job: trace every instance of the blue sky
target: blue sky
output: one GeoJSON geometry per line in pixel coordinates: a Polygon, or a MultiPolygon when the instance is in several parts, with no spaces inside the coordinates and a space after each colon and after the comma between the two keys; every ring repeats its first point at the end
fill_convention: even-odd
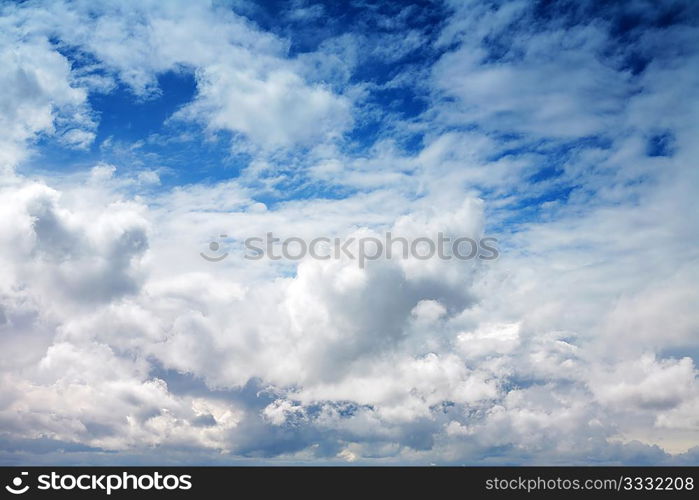
{"type": "Polygon", "coordinates": [[[126,1],[33,1],[0,3],[0,85],[0,221],[0,347],[1,463],[137,463],[600,464],[695,464],[699,455],[698,315],[697,135],[699,126],[699,11],[692,0],[606,2],[498,0],[383,2],[126,1]],[[361,268],[349,260],[247,261],[240,254],[242,239],[271,232],[283,237],[378,237],[387,231],[410,238],[437,234],[497,237],[501,256],[494,262],[382,259],[361,268]],[[213,240],[232,255],[215,264],[199,257],[213,240]]]}

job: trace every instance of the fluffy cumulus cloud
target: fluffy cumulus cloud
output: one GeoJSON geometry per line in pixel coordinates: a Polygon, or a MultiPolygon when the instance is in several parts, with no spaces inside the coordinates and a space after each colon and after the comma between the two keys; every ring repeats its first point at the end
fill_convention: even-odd
{"type": "Polygon", "coordinates": [[[29,36],[3,18],[0,33],[0,63],[4,68],[0,83],[5,90],[0,101],[0,125],[3,130],[0,145],[0,168],[7,172],[25,157],[24,144],[40,133],[57,135],[66,145],[83,148],[92,141],[94,124],[85,106],[87,91],[75,85],[69,61],[53,49],[45,38],[29,36]]]}
{"type": "MultiPolygon", "coordinates": [[[[75,71],[81,78],[77,85],[82,87],[104,89],[118,81],[129,87],[136,96],[146,98],[159,93],[157,76],[168,71],[194,71],[197,82],[197,98],[174,115],[173,119],[197,120],[213,132],[222,131],[240,135],[258,147],[274,148],[318,141],[340,134],[351,122],[349,98],[334,93],[321,81],[306,81],[294,62],[287,59],[288,43],[263,32],[224,5],[218,7],[202,2],[130,2],[123,3],[63,2],[39,3],[15,8],[7,7],[5,21],[18,31],[31,33],[38,40],[36,48],[23,43],[17,46],[27,52],[21,61],[31,61],[34,57],[29,51],[37,51],[51,39],[58,39],[57,47],[49,47],[44,57],[57,59],[51,66],[35,62],[47,73],[56,65],[71,66],[60,54],[60,50],[71,51],[81,67],[75,71]]],[[[89,143],[91,139],[74,131],[65,139],[80,144],[89,143]]],[[[52,124],[38,122],[29,132],[41,131],[52,124]]],[[[27,88],[32,93],[32,87],[17,80],[11,87],[27,88]]],[[[61,89],[45,89],[49,99],[61,89]]],[[[84,90],[67,89],[73,93],[84,96],[84,90]]],[[[59,104],[68,98],[58,95],[55,101],[59,104]]],[[[59,73],[60,83],[68,77],[59,73]]],[[[18,79],[27,70],[19,69],[18,79]]]]}
{"type": "Polygon", "coordinates": [[[426,5],[388,4],[376,8],[300,3],[275,13],[254,2],[29,2],[3,5],[0,18],[0,128],[0,438],[2,463],[370,463],[455,464],[696,463],[699,458],[699,380],[698,258],[699,16],[694,2],[539,2],[476,0],[426,5]],[[387,232],[404,237],[497,237],[499,259],[379,258],[360,265],[354,259],[245,260],[241,241],[249,236],[383,238],[387,232]],[[225,161],[204,176],[180,157],[203,159],[218,146],[225,161]],[[178,102],[170,101],[166,76],[192,86],[178,102]],[[202,259],[200,252],[229,252],[219,263],[202,259]],[[158,121],[159,133],[144,132],[137,121],[158,121]],[[151,109],[134,120],[129,112],[151,109]]]}

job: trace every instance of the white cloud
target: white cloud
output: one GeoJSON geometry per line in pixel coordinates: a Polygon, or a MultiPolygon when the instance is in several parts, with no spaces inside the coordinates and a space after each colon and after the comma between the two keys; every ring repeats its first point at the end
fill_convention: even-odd
{"type": "MultiPolygon", "coordinates": [[[[261,31],[243,17],[222,6],[213,8],[205,2],[151,2],[130,1],[125,3],[51,2],[10,10],[5,22],[14,28],[28,30],[42,38],[57,37],[65,45],[97,59],[97,64],[76,69],[75,76],[80,83],[96,90],[109,89],[100,70],[115,77],[143,99],[159,94],[157,76],[168,71],[194,73],[197,81],[196,99],[174,117],[201,122],[211,132],[226,131],[243,136],[260,148],[273,149],[337,138],[351,123],[351,102],[318,82],[307,82],[301,74],[299,64],[285,58],[288,42],[261,31]]],[[[93,138],[76,129],[63,136],[64,141],[84,148],[93,138]]],[[[45,116],[44,123],[34,125],[42,129],[51,126],[51,119],[45,116]]],[[[43,41],[51,57],[62,58],[43,41]]]]}
{"type": "Polygon", "coordinates": [[[241,133],[256,143],[270,148],[285,147],[336,138],[346,129],[350,121],[350,104],[347,99],[337,96],[319,84],[310,86],[298,75],[288,69],[276,69],[280,61],[273,61],[270,67],[251,72],[249,63],[244,71],[233,69],[227,64],[210,65],[197,72],[198,95],[195,102],[185,107],[174,115],[175,119],[202,120],[210,131],[226,130],[235,133],[241,133]]]}
{"type": "Polygon", "coordinates": [[[71,74],[69,61],[53,49],[43,36],[23,36],[21,28],[13,25],[3,16],[0,32],[0,64],[4,68],[0,80],[0,85],[4,90],[0,99],[0,168],[8,172],[27,156],[25,144],[41,133],[52,134],[59,129],[70,129],[62,133],[61,140],[70,146],[87,147],[94,137],[92,130],[94,126],[86,107],[87,92],[83,89],[76,87],[71,74]]]}
{"type": "MultiPolygon", "coordinates": [[[[696,361],[697,197],[695,55],[662,53],[638,76],[619,65],[620,54],[605,55],[610,27],[597,19],[564,30],[554,22],[536,33],[516,23],[529,13],[527,2],[511,2],[489,10],[474,2],[457,7],[442,31],[443,56],[431,70],[431,106],[413,125],[427,134],[417,152],[404,152],[393,138],[384,138],[361,154],[350,154],[333,142],[351,125],[352,99],[338,92],[356,66],[351,52],[369,40],[347,36],[334,39],[314,54],[288,59],[288,44],[233,13],[201,3],[121,2],[32,4],[4,9],[8,95],[0,99],[0,122],[8,132],[0,140],[5,167],[20,164],[33,138],[54,132],[73,147],[89,146],[95,130],[85,103],[88,91],[108,91],[117,79],[144,100],[157,94],[157,75],[166,71],[194,71],[198,93],[174,118],[200,121],[209,130],[243,134],[260,152],[238,179],[149,191],[160,179],[157,168],[129,171],[103,161],[85,172],[41,179],[5,174],[0,187],[0,232],[1,419],[6,438],[30,448],[39,438],[148,456],[148,446],[213,454],[293,459],[428,463],[549,463],[670,461],[665,451],[684,452],[698,445],[696,361]],[[226,245],[271,231],[280,236],[377,236],[387,229],[400,236],[496,234],[502,241],[500,260],[490,263],[401,260],[369,262],[363,270],[354,261],[250,262],[235,254],[215,265],[198,257],[210,240],[226,233],[226,245]],[[258,201],[259,195],[279,194],[288,178],[346,190],[345,196],[258,201]],[[674,155],[650,158],[646,142],[660,127],[674,136],[674,155]],[[94,69],[74,68],[47,40],[48,35],[94,59],[94,69]],[[269,152],[287,148],[294,167],[281,172],[269,152]],[[512,30],[498,58],[483,40],[512,30]],[[570,195],[542,204],[530,200],[572,186],[570,195]],[[531,177],[554,161],[558,175],[535,183],[531,177]],[[590,146],[567,142],[596,134],[607,142],[590,146]],[[37,35],[24,40],[14,36],[19,25],[37,35]],[[310,69],[317,58],[329,63],[315,73],[310,69]],[[334,75],[326,86],[318,75],[334,75]]],[[[666,36],[684,48],[697,37],[696,28],[648,29],[634,47],[652,53],[666,36]]],[[[393,42],[377,51],[395,63],[403,54],[393,42]]],[[[414,33],[410,48],[423,41],[414,33]]]]}

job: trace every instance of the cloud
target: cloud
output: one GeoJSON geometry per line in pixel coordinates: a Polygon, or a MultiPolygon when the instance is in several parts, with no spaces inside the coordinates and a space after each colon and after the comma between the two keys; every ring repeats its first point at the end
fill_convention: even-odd
{"type": "Polygon", "coordinates": [[[86,104],[87,92],[76,85],[71,73],[70,62],[51,47],[46,38],[38,35],[23,36],[21,27],[8,22],[7,18],[3,17],[3,27],[0,37],[0,62],[4,69],[0,83],[5,90],[0,100],[0,126],[3,132],[0,138],[0,168],[8,172],[27,157],[26,143],[36,138],[38,134],[59,134],[63,142],[70,146],[85,147],[94,139],[94,124],[86,104]]]}
{"type": "MultiPolygon", "coordinates": [[[[90,4],[86,2],[35,2],[3,8],[7,96],[0,98],[4,166],[26,168],[33,141],[53,135],[59,144],[88,150],[96,131],[88,96],[128,86],[135,100],[159,99],[158,76],[171,71],[194,74],[196,95],[168,115],[170,123],[190,120],[212,136],[224,131],[250,158],[236,177],[170,186],[166,171],[145,158],[136,167],[98,156],[89,168],[2,174],[0,194],[0,306],[2,459],[9,463],[51,461],[213,463],[546,463],[695,463],[699,431],[697,424],[697,228],[696,25],[678,20],[661,24],[661,12],[640,16],[638,26],[619,31],[617,7],[597,13],[590,2],[568,10],[557,4],[542,12],[527,2],[475,2],[451,4],[440,25],[410,32],[409,44],[401,48],[394,34],[340,33],[300,56],[282,39],[221,5],[145,2],[90,4]],[[502,256],[495,262],[376,260],[361,268],[352,260],[246,261],[236,253],[243,238],[273,232],[279,236],[378,236],[389,230],[400,236],[446,235],[498,236],[502,256]],[[405,118],[371,101],[389,85],[424,94],[426,108],[405,118]],[[361,66],[373,57],[394,65],[387,84],[362,79],[361,66]],[[351,138],[357,121],[373,115],[385,118],[377,140],[351,138]],[[216,265],[198,257],[214,237],[232,254],[216,265]],[[410,148],[403,139],[419,134],[410,148]]],[[[290,15],[313,20],[320,9],[301,6],[290,15]]],[[[650,9],[641,2],[628,4],[629,11],[650,9]]],[[[409,10],[394,22],[403,30],[409,10]]],[[[390,18],[379,23],[390,32],[390,18]]]]}
{"type": "Polygon", "coordinates": [[[265,68],[257,72],[231,70],[230,66],[218,64],[206,67],[197,72],[198,95],[195,102],[183,108],[174,115],[174,119],[202,120],[210,131],[225,130],[234,133],[241,133],[257,144],[272,148],[302,144],[338,138],[351,122],[349,99],[334,95],[332,91],[319,84],[310,86],[297,74],[289,70],[265,68]]]}
{"type": "MultiPolygon", "coordinates": [[[[159,93],[158,76],[168,72],[191,72],[196,76],[197,92],[195,100],[175,114],[173,118],[200,122],[211,132],[225,131],[249,140],[257,147],[272,149],[337,138],[351,123],[351,103],[346,97],[336,94],[320,82],[306,82],[295,62],[286,58],[288,42],[258,29],[246,19],[223,7],[212,8],[205,3],[177,2],[166,5],[156,2],[131,2],[96,5],[83,2],[55,2],[10,9],[5,21],[13,27],[21,27],[45,39],[57,37],[62,48],[77,52],[78,57],[95,63],[78,68],[80,82],[89,88],[104,89],[103,78],[114,78],[142,99],[155,98],[159,93]]],[[[83,148],[92,139],[83,132],[70,131],[62,139],[83,148]]]]}

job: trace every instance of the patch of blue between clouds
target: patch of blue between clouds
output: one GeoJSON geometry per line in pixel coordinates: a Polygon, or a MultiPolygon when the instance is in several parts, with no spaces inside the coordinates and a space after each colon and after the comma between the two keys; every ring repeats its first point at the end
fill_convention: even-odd
{"type": "MultiPolygon", "coordinates": [[[[222,131],[212,138],[205,138],[199,126],[169,119],[180,108],[193,100],[196,94],[196,84],[193,73],[186,71],[162,73],[158,75],[157,90],[154,94],[143,97],[135,95],[131,89],[122,84],[106,93],[92,92],[89,96],[89,104],[98,120],[95,140],[88,150],[78,150],[67,148],[50,137],[43,137],[39,142],[38,154],[25,167],[26,171],[50,174],[75,172],[91,168],[99,162],[107,162],[117,167],[117,176],[145,169],[159,171],[161,179],[161,189],[196,183],[214,183],[218,181],[236,177],[249,161],[248,154],[231,151],[231,135],[222,131]]],[[[74,53],[65,50],[64,55],[74,57],[74,53]]],[[[79,65],[80,58],[72,59],[79,65]]]]}

